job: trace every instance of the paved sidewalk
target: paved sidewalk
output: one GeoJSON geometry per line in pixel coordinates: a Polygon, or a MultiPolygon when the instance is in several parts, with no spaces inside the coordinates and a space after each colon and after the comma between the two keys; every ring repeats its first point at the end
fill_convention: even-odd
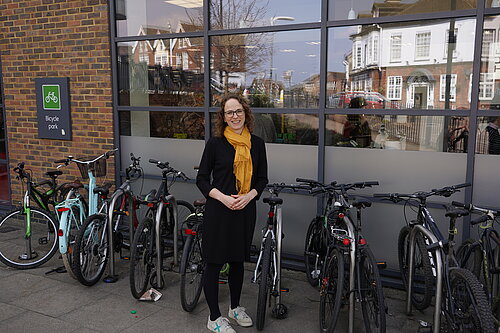
{"type": "MultiPolygon", "coordinates": [[[[125,332],[209,332],[205,327],[207,321],[208,311],[203,295],[194,313],[187,313],[182,310],[179,297],[179,274],[165,271],[166,287],[162,292],[162,299],[152,303],[136,301],[130,294],[127,262],[121,260],[117,265],[116,270],[120,275],[119,281],[113,284],[99,283],[92,287],[85,287],[65,273],[45,273],[62,265],[62,260],[54,257],[50,262],[37,269],[23,271],[12,269],[0,264],[0,332],[125,332]]],[[[289,288],[290,292],[284,296],[283,303],[289,307],[289,317],[283,320],[277,320],[267,314],[264,332],[319,332],[318,318],[319,300],[318,292],[306,282],[303,272],[283,270],[283,286],[289,288]]],[[[423,313],[416,311],[414,317],[407,317],[404,313],[405,306],[404,293],[398,290],[385,288],[385,296],[388,307],[387,324],[387,332],[416,332],[419,326],[418,319],[431,320],[433,309],[428,309],[423,313]]],[[[258,287],[250,283],[252,264],[247,264],[241,304],[246,307],[250,315],[255,318],[258,287]]],[[[221,312],[226,315],[229,302],[228,285],[221,285],[220,290],[221,312]]],[[[344,308],[340,315],[341,319],[337,332],[347,332],[347,312],[344,308]]],[[[356,313],[356,323],[355,332],[364,332],[361,311],[356,313]]],[[[235,328],[239,332],[252,333],[257,331],[255,327],[247,328],[235,328]]]]}

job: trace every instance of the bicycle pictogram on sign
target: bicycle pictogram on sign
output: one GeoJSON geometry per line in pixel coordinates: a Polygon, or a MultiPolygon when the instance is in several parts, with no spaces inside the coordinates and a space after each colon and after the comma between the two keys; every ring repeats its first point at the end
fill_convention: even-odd
{"type": "Polygon", "coordinates": [[[61,108],[60,93],[60,89],[59,85],[42,85],[43,107],[46,110],[60,110],[61,108]]]}

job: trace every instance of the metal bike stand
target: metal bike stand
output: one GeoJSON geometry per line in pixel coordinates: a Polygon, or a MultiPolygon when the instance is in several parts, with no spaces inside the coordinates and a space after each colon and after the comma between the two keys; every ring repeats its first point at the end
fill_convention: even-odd
{"type": "MultiPolygon", "coordinates": [[[[407,305],[406,310],[408,315],[411,315],[412,309],[411,298],[412,300],[413,271],[414,262],[415,242],[416,233],[420,232],[429,239],[432,244],[438,242],[437,238],[427,229],[420,225],[415,225],[411,231],[409,240],[410,248],[409,257],[410,255],[409,266],[409,274],[407,294],[407,305]]],[[[440,316],[441,310],[442,288],[442,276],[443,272],[442,267],[442,262],[441,251],[435,251],[436,257],[436,285],[435,306],[433,328],[433,333],[439,333],[440,329],[440,316]]]]}
{"type": "Polygon", "coordinates": [[[276,210],[277,221],[276,234],[277,250],[276,248],[277,262],[276,267],[278,268],[277,271],[277,291],[278,291],[276,299],[276,304],[281,304],[281,255],[282,233],[282,209],[280,205],[279,205],[276,210]]]}
{"type": "Polygon", "coordinates": [[[115,204],[118,198],[122,195],[123,191],[121,188],[118,188],[115,193],[122,192],[120,195],[115,195],[109,204],[108,211],[108,242],[109,260],[108,264],[109,270],[108,276],[103,280],[108,283],[113,283],[117,281],[119,277],[115,273],[115,261],[114,248],[113,243],[114,245],[113,228],[112,221],[114,210],[115,204]]]}
{"type": "Polygon", "coordinates": [[[161,253],[160,242],[162,242],[160,231],[161,218],[164,207],[167,204],[171,204],[173,208],[174,228],[174,258],[173,265],[177,267],[177,258],[178,254],[177,247],[177,230],[178,226],[177,219],[177,206],[176,201],[173,195],[168,195],[158,208],[155,220],[156,245],[157,257],[157,267],[156,271],[157,281],[158,285],[161,285],[162,272],[160,268],[162,267],[163,253],[161,253]]]}
{"type": "Polygon", "coordinates": [[[349,324],[348,333],[354,333],[354,325],[355,303],[355,292],[354,294],[355,286],[355,277],[356,253],[355,249],[356,245],[355,243],[356,241],[352,223],[346,224],[349,238],[351,239],[350,250],[350,261],[349,292],[349,324]]]}

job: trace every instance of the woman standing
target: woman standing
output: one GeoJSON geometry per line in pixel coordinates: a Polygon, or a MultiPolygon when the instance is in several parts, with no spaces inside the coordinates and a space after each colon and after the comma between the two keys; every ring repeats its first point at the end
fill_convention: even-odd
{"type": "Polygon", "coordinates": [[[199,168],[196,185],[207,199],[204,216],[203,243],[203,256],[207,264],[204,274],[204,292],[210,311],[207,327],[210,331],[220,333],[235,333],[227,318],[221,316],[218,301],[218,286],[219,272],[225,262],[230,264],[228,280],[231,302],[228,313],[229,318],[234,319],[238,325],[246,327],[252,326],[252,320],[239,302],[243,283],[244,269],[243,262],[250,259],[250,248],[256,220],[256,203],[267,183],[267,161],[264,140],[251,134],[254,124],[252,112],[243,97],[235,95],[229,95],[222,100],[221,107],[216,115],[215,134],[206,144],[199,168]]]}

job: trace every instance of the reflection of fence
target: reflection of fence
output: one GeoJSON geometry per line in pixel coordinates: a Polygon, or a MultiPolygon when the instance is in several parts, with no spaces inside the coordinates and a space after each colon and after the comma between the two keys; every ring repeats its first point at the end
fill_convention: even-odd
{"type": "Polygon", "coordinates": [[[283,103],[283,107],[290,108],[315,108],[319,107],[319,97],[311,94],[300,91],[291,90],[284,93],[283,103]]]}

